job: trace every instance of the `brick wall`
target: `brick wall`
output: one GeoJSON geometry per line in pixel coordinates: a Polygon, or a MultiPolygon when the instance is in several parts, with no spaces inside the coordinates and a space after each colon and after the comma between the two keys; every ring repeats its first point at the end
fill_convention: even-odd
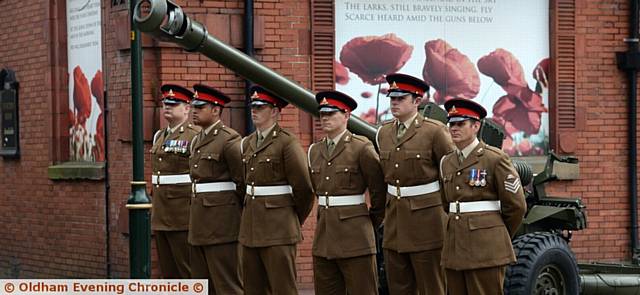
{"type": "MultiPolygon", "coordinates": [[[[47,167],[60,156],[56,151],[56,146],[61,138],[56,135],[54,115],[59,109],[53,102],[69,100],[67,94],[61,95],[55,89],[66,88],[66,78],[60,79],[57,53],[59,44],[56,38],[61,32],[57,30],[59,22],[58,13],[60,8],[64,9],[59,1],[5,0],[0,2],[0,18],[4,20],[0,28],[0,67],[14,70],[20,85],[20,137],[21,158],[17,160],[0,159],[0,262],[0,277],[41,277],[45,278],[68,277],[98,278],[105,275],[104,183],[87,181],[78,182],[52,181],[47,178],[47,167]],[[52,81],[60,81],[60,87],[52,87],[52,81]]],[[[62,127],[61,133],[68,132],[68,127],[62,127]]],[[[61,73],[67,73],[65,65],[61,73]]]]}
{"type": "Polygon", "coordinates": [[[622,40],[628,36],[628,1],[619,0],[602,2],[584,1],[576,1],[576,48],[577,106],[580,114],[584,119],[584,128],[578,132],[578,146],[576,153],[580,162],[580,180],[553,184],[552,190],[558,196],[580,196],[587,206],[588,229],[575,233],[572,248],[580,261],[618,261],[630,259],[630,246],[629,231],[630,227],[628,177],[628,124],[627,81],[624,73],[616,68],[615,52],[626,51],[628,46],[622,40]]]}

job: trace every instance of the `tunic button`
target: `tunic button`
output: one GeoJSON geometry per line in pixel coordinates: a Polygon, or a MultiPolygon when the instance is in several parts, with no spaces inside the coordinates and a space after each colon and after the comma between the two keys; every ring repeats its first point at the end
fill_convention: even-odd
{"type": "Polygon", "coordinates": [[[400,200],[402,198],[399,196],[397,196],[397,200],[400,200]]]}
{"type": "Polygon", "coordinates": [[[270,162],[270,159],[268,158],[267,157],[266,162],[270,162]]]}
{"type": "Polygon", "coordinates": [[[255,185],[255,182],[252,182],[251,184],[252,186],[255,185]]]}
{"type": "Polygon", "coordinates": [[[416,157],[419,158],[420,158],[420,154],[417,154],[416,157]]]}
{"type": "Polygon", "coordinates": [[[311,173],[314,173],[314,170],[312,168],[311,173]]]}
{"type": "Polygon", "coordinates": [[[157,184],[156,187],[157,187],[161,186],[157,184]]]}
{"type": "Polygon", "coordinates": [[[197,153],[200,153],[200,150],[197,150],[197,153]]]}
{"type": "Polygon", "coordinates": [[[159,176],[161,172],[159,171],[157,171],[157,173],[159,176]]]}
{"type": "Polygon", "coordinates": [[[399,166],[399,164],[397,162],[395,165],[395,168],[398,168],[399,166]]]}
{"type": "Polygon", "coordinates": [[[252,196],[252,199],[255,199],[255,196],[252,196]]]}
{"type": "Polygon", "coordinates": [[[348,168],[344,168],[346,169],[343,171],[348,172],[348,168]]]}
{"type": "Polygon", "coordinates": [[[325,196],[328,196],[328,192],[325,192],[325,196]]]}
{"type": "Polygon", "coordinates": [[[456,190],[459,190],[461,188],[458,186],[456,186],[456,190]]]}
{"type": "Polygon", "coordinates": [[[162,161],[162,158],[157,159],[160,161],[162,161]]]}
{"type": "Polygon", "coordinates": [[[254,171],[254,167],[251,167],[250,170],[253,171],[254,171]]]}
{"type": "Polygon", "coordinates": [[[399,184],[400,182],[399,178],[397,181],[396,179],[396,184],[399,184]]]}
{"type": "Polygon", "coordinates": [[[399,146],[397,149],[396,147],[396,151],[400,151],[400,150],[399,146]]]}
{"type": "Polygon", "coordinates": [[[329,162],[327,164],[328,166],[332,166],[330,165],[333,163],[329,162]]]}
{"type": "Polygon", "coordinates": [[[461,175],[461,172],[457,172],[456,175],[459,175],[457,176],[461,175]]]}
{"type": "Polygon", "coordinates": [[[254,154],[251,156],[255,158],[256,156],[256,154],[254,154]]]}
{"type": "Polygon", "coordinates": [[[194,168],[197,168],[199,166],[196,164],[194,164],[194,168]]]}
{"type": "Polygon", "coordinates": [[[328,176],[324,178],[327,180],[330,180],[330,177],[328,176]]]}
{"type": "Polygon", "coordinates": [[[211,156],[206,157],[209,159],[211,159],[211,156]]]}
{"type": "Polygon", "coordinates": [[[455,220],[459,220],[460,218],[460,216],[456,215],[455,218],[455,220]]]}

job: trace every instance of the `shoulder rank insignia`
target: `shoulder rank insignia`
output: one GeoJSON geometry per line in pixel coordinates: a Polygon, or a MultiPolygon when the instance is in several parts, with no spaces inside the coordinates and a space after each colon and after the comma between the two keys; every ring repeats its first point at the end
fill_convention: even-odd
{"type": "Polygon", "coordinates": [[[505,191],[506,190],[514,194],[520,189],[521,185],[519,178],[511,174],[509,174],[504,182],[505,191]]]}

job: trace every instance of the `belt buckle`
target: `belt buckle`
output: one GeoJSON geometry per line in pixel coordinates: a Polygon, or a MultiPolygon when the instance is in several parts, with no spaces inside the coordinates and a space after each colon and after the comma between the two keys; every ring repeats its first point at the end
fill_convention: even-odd
{"type": "Polygon", "coordinates": [[[330,207],[329,200],[330,199],[329,196],[325,196],[325,209],[328,209],[330,207]]]}
{"type": "Polygon", "coordinates": [[[195,197],[196,193],[196,183],[194,182],[192,182],[192,197],[195,197]]]}
{"type": "Polygon", "coordinates": [[[255,195],[255,186],[251,185],[251,192],[250,194],[253,198],[255,195]]]}
{"type": "Polygon", "coordinates": [[[456,208],[456,214],[460,214],[460,205],[459,201],[457,201],[455,202],[456,208]]]}
{"type": "Polygon", "coordinates": [[[400,186],[396,186],[396,195],[399,199],[401,196],[401,190],[400,186]]]}

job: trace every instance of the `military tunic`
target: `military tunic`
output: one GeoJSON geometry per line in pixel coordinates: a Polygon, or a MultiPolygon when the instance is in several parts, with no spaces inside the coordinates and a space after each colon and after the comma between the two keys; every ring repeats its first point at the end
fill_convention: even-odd
{"type": "Polygon", "coordinates": [[[245,175],[245,184],[253,188],[246,191],[240,227],[239,240],[243,248],[242,258],[243,276],[246,294],[296,294],[295,277],[295,269],[296,243],[302,240],[301,227],[313,206],[314,201],[307,163],[306,155],[294,135],[283,129],[276,124],[259,147],[257,144],[257,136],[256,132],[244,138],[241,143],[245,175]],[[290,192],[273,195],[259,195],[262,189],[284,188],[290,186],[290,192]]]}
{"type": "Polygon", "coordinates": [[[397,119],[380,127],[376,136],[380,152],[381,162],[388,188],[392,193],[387,193],[385,215],[383,244],[390,294],[408,294],[417,290],[424,294],[444,294],[444,276],[440,264],[440,252],[443,241],[446,217],[442,202],[442,193],[439,188],[439,160],[454,148],[445,125],[435,120],[423,118],[419,113],[401,138],[397,140],[398,124],[397,119]],[[398,197],[398,191],[405,187],[426,186],[433,190],[429,193],[410,196],[398,197]]]}
{"type": "Polygon", "coordinates": [[[309,147],[309,164],[312,181],[316,194],[322,198],[329,196],[328,204],[318,206],[317,220],[313,245],[315,289],[317,294],[377,294],[377,275],[375,259],[376,248],[374,230],[382,221],[384,214],[384,207],[386,195],[386,187],[378,156],[371,142],[363,136],[354,135],[346,130],[330,155],[327,149],[326,139],[309,147]],[[371,200],[371,210],[364,202],[358,205],[332,206],[332,196],[348,196],[361,195],[368,189],[371,200]]]}
{"type": "Polygon", "coordinates": [[[445,208],[449,211],[450,204],[470,202],[483,201],[499,201],[499,210],[489,210],[476,212],[458,213],[454,211],[448,213],[447,230],[442,255],[442,265],[446,268],[451,294],[501,294],[504,275],[504,266],[515,261],[511,240],[522,220],[526,209],[525,199],[518,175],[513,167],[509,158],[503,151],[480,142],[461,163],[455,153],[451,153],[442,159],[441,167],[442,178],[445,195],[445,208]],[[465,290],[465,279],[468,283],[465,290]]]}
{"type": "Polygon", "coordinates": [[[189,243],[194,246],[191,257],[192,273],[192,278],[210,278],[210,294],[243,294],[240,272],[238,249],[238,237],[244,189],[243,175],[240,148],[240,134],[218,121],[207,134],[203,131],[195,138],[191,156],[189,160],[191,177],[193,182],[194,193],[191,203],[191,211],[189,223],[189,243]],[[208,191],[200,192],[199,190],[208,185],[219,185],[225,187],[220,191],[208,191]]]}
{"type": "Polygon", "coordinates": [[[161,274],[163,278],[170,279],[189,278],[190,274],[189,261],[189,246],[187,242],[187,233],[189,222],[189,200],[191,196],[191,186],[188,175],[189,171],[188,160],[190,153],[188,148],[193,138],[199,130],[197,127],[185,122],[175,127],[175,131],[171,132],[167,129],[162,129],[156,132],[151,150],[152,162],[152,181],[153,189],[151,217],[151,227],[154,232],[159,260],[161,274]],[[170,184],[159,184],[165,182],[164,178],[159,182],[159,176],[168,176],[171,175],[180,175],[185,179],[182,183],[170,184]]]}

